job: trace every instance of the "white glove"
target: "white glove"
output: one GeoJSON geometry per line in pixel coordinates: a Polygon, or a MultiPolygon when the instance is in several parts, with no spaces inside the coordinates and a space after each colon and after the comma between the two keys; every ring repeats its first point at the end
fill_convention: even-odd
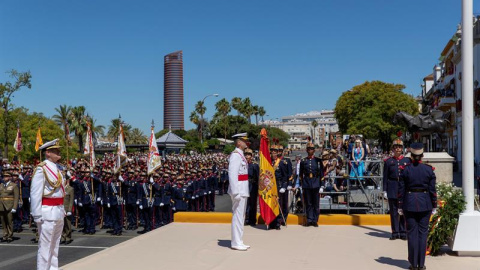
{"type": "Polygon", "coordinates": [[[403,215],[404,213],[403,214],[403,209],[398,209],[398,213],[399,215],[403,215]]]}
{"type": "MultiPolygon", "coordinates": [[[[437,208],[433,208],[432,211],[432,215],[435,215],[437,212],[437,208]]],[[[12,210],[13,210],[13,209],[12,208],[12,210]]]]}
{"type": "Polygon", "coordinates": [[[80,202],[78,205],[81,207],[83,207],[83,204],[80,202]]]}
{"type": "Polygon", "coordinates": [[[384,199],[388,199],[387,192],[385,191],[384,190],[383,195],[384,199]]]}
{"type": "Polygon", "coordinates": [[[34,221],[35,223],[39,223],[43,222],[43,221],[42,217],[34,217],[34,221]]]}
{"type": "Polygon", "coordinates": [[[110,208],[110,203],[107,203],[107,207],[110,208]]]}
{"type": "Polygon", "coordinates": [[[97,202],[101,201],[101,198],[99,196],[97,199],[97,202]]]}
{"type": "Polygon", "coordinates": [[[153,177],[150,177],[150,181],[149,179],[150,183],[154,184],[152,183],[154,183],[153,177]]]}
{"type": "Polygon", "coordinates": [[[173,206],[172,211],[175,211],[177,209],[174,207],[173,206]]]}
{"type": "Polygon", "coordinates": [[[94,176],[94,174],[92,173],[90,173],[90,177],[93,178],[94,176]]]}
{"type": "Polygon", "coordinates": [[[143,205],[141,205],[140,204],[139,209],[143,210],[143,205]]]}
{"type": "Polygon", "coordinates": [[[211,194],[211,191],[209,191],[208,194],[211,194]]]}
{"type": "Polygon", "coordinates": [[[290,190],[288,191],[292,190],[292,186],[288,185],[290,186],[287,186],[287,190],[290,190]]]}
{"type": "Polygon", "coordinates": [[[23,176],[20,174],[19,177],[20,180],[24,180],[23,176]]]}
{"type": "Polygon", "coordinates": [[[28,198],[29,202],[31,201],[30,197],[28,198]]]}
{"type": "Polygon", "coordinates": [[[286,189],[285,191],[285,188],[282,188],[278,191],[281,193],[285,193],[286,189]]]}
{"type": "Polygon", "coordinates": [[[164,204],[162,203],[160,203],[160,207],[164,206],[164,204]]]}
{"type": "Polygon", "coordinates": [[[73,214],[71,212],[67,212],[66,214],[67,216],[71,216],[73,214]]]}
{"type": "Polygon", "coordinates": [[[136,204],[139,205],[140,202],[137,200],[136,204]]]}
{"type": "Polygon", "coordinates": [[[121,182],[124,182],[124,178],[120,175],[118,178],[121,182]]]}
{"type": "Polygon", "coordinates": [[[319,193],[323,192],[324,190],[324,188],[322,187],[319,189],[319,193]]]}
{"type": "Polygon", "coordinates": [[[203,195],[207,195],[207,193],[205,191],[203,195]]]}
{"type": "Polygon", "coordinates": [[[11,213],[14,213],[12,214],[16,213],[16,209],[12,208],[11,213]]]}
{"type": "Polygon", "coordinates": [[[77,204],[77,199],[74,199],[74,202],[76,206],[77,204]]]}
{"type": "Polygon", "coordinates": [[[67,173],[66,173],[69,178],[73,177],[72,176],[70,172],[71,171],[67,171],[67,173]]]}
{"type": "Polygon", "coordinates": [[[126,201],[124,199],[123,202],[124,206],[126,203],[126,201]]]}

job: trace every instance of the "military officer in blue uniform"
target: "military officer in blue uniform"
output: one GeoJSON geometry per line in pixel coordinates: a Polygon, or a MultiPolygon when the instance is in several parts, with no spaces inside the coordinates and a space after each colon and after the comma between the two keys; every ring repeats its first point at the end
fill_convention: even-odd
{"type": "Polygon", "coordinates": [[[306,148],[307,153],[307,157],[303,158],[300,162],[299,174],[300,182],[304,196],[305,203],[306,221],[306,226],[311,226],[318,227],[319,209],[319,200],[320,180],[323,175],[323,166],[322,159],[315,157],[315,147],[313,143],[309,142],[306,148]]]}
{"type": "Polygon", "coordinates": [[[137,230],[137,191],[138,186],[137,182],[134,177],[134,171],[130,168],[128,172],[128,177],[124,183],[125,187],[124,191],[125,193],[125,203],[127,219],[128,223],[127,228],[129,230],[137,230]]]}
{"type": "MultiPolygon", "coordinates": [[[[122,206],[123,202],[121,186],[121,182],[119,182],[118,176],[115,176],[109,180],[107,186],[107,206],[110,210],[112,225],[113,230],[111,234],[119,236],[122,235],[123,220],[122,219],[122,206]]],[[[106,173],[110,176],[112,173],[109,169],[106,173]]]]}
{"type": "Polygon", "coordinates": [[[152,194],[152,185],[147,180],[147,176],[146,172],[142,172],[140,178],[140,182],[139,187],[137,190],[137,199],[139,206],[141,215],[143,216],[144,222],[144,228],[142,231],[138,231],[139,234],[143,234],[152,230],[153,199],[152,194]]]}
{"type": "Polygon", "coordinates": [[[250,195],[247,201],[246,218],[245,225],[256,226],[257,210],[258,190],[260,169],[258,163],[253,162],[253,153],[252,149],[247,148],[244,152],[245,157],[248,163],[248,175],[249,187],[250,195]]]}
{"type": "Polygon", "coordinates": [[[432,167],[422,163],[423,151],[423,144],[419,143],[415,143],[411,145],[411,155],[412,163],[406,166],[403,173],[404,184],[399,186],[398,201],[399,199],[399,209],[398,211],[400,215],[405,215],[407,232],[408,246],[408,260],[410,263],[410,268],[415,270],[426,269],[425,264],[425,260],[427,245],[428,228],[430,216],[436,212],[437,203],[436,184],[436,177],[432,167]]]}
{"type": "Polygon", "coordinates": [[[21,185],[22,190],[21,190],[23,206],[22,204],[22,221],[24,224],[29,220],[30,214],[30,186],[32,174],[32,168],[29,164],[26,167],[25,173],[20,175],[21,185]]]}
{"type": "Polygon", "coordinates": [[[399,185],[403,185],[402,172],[405,167],[406,166],[411,163],[410,158],[404,157],[403,154],[403,149],[404,145],[402,140],[398,139],[395,139],[392,146],[394,155],[384,161],[383,183],[384,197],[388,197],[389,210],[391,225],[391,235],[390,240],[400,239],[407,240],[406,233],[405,217],[398,214],[398,201],[397,194],[398,196],[399,185]]]}

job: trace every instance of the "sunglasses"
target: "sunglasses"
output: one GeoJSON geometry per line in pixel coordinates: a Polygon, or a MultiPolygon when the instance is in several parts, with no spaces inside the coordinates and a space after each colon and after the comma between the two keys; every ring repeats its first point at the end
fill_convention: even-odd
{"type": "Polygon", "coordinates": [[[314,150],[316,148],[312,147],[307,147],[307,150],[314,150]]]}

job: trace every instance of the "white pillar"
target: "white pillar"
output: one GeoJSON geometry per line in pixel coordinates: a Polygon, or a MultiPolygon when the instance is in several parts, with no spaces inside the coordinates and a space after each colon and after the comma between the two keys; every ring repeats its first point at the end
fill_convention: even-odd
{"type": "Polygon", "coordinates": [[[480,213],[474,210],[474,126],[473,85],[473,0],[462,0],[462,41],[461,45],[462,55],[462,142],[462,182],[463,190],[467,204],[466,209],[460,216],[455,236],[453,247],[453,251],[458,251],[460,255],[480,255],[480,213]]]}

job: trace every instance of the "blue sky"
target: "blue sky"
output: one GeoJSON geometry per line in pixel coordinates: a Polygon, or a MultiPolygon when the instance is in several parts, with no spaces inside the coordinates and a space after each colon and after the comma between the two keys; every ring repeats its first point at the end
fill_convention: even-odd
{"type": "MultiPolygon", "coordinates": [[[[311,1],[130,1],[9,0],[0,2],[0,81],[4,82],[8,79],[4,72],[13,68],[22,71],[31,70],[33,77],[31,90],[24,89],[15,95],[13,103],[50,116],[60,104],[84,105],[97,122],[106,126],[120,113],[126,122],[148,134],[151,120],[155,119],[157,131],[163,127],[163,56],[171,52],[183,49],[184,57],[185,120],[187,130],[194,127],[187,119],[196,102],[208,94],[219,93],[220,97],[207,98],[207,118],[213,114],[215,102],[224,97],[230,100],[233,96],[250,97],[253,103],[264,106],[269,119],[313,110],[332,109],[341,93],[368,80],[379,80],[407,85],[405,92],[418,95],[422,78],[431,72],[444,46],[454,33],[461,18],[461,1],[443,0],[421,0],[387,1],[383,0],[311,1]]],[[[474,12],[479,12],[480,6],[474,3],[474,12]]]]}

